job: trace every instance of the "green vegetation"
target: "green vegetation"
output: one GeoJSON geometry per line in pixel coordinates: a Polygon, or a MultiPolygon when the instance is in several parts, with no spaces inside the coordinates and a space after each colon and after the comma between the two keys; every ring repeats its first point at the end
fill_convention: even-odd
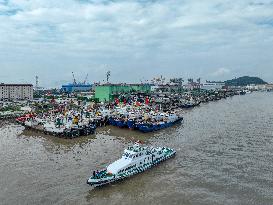
{"type": "Polygon", "coordinates": [[[252,84],[258,85],[263,84],[267,84],[267,82],[266,82],[261,79],[257,77],[254,77],[245,76],[241,77],[230,80],[225,81],[225,84],[228,86],[246,86],[252,84]]]}

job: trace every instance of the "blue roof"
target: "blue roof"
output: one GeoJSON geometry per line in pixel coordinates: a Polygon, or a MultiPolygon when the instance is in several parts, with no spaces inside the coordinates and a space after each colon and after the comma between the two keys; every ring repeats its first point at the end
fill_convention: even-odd
{"type": "Polygon", "coordinates": [[[68,84],[66,85],[62,85],[62,87],[90,87],[93,85],[89,84],[68,84]]]}
{"type": "Polygon", "coordinates": [[[66,92],[81,91],[87,91],[92,89],[92,85],[90,84],[68,84],[66,85],[62,85],[62,90],[66,92]]]}

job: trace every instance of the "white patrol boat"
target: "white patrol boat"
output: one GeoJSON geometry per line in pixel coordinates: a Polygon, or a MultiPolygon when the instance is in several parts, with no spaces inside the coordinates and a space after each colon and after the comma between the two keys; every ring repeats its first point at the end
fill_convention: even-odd
{"type": "Polygon", "coordinates": [[[96,187],[111,183],[131,176],[144,171],[157,165],[163,161],[164,161],[176,155],[176,151],[170,148],[162,147],[156,147],[158,148],[151,147],[147,147],[143,146],[138,142],[131,146],[125,149],[121,159],[118,160],[109,165],[106,169],[99,171],[94,171],[92,176],[87,180],[87,184],[91,185],[96,187]]]}

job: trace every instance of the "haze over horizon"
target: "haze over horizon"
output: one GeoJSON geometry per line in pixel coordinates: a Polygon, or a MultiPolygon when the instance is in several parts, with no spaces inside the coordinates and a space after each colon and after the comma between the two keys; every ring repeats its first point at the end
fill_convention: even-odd
{"type": "Polygon", "coordinates": [[[259,77],[268,82],[273,82],[273,57],[273,0],[244,0],[237,2],[229,0],[205,0],[201,1],[189,0],[149,0],[124,1],[120,0],[65,0],[61,1],[51,0],[34,0],[30,1],[16,0],[0,0],[0,82],[9,83],[22,82],[35,83],[35,75],[39,76],[40,85],[46,87],[55,87],[68,82],[72,82],[72,71],[74,72],[77,80],[83,81],[87,73],[89,74],[88,81],[92,83],[105,80],[107,70],[111,71],[110,82],[138,82],[151,79],[156,76],[194,78],[200,77],[204,80],[226,80],[246,75],[259,77]]]}

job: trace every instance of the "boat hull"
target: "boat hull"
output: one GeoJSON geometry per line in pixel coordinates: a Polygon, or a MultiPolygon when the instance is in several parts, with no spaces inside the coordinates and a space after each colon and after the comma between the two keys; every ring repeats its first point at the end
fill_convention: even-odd
{"type": "Polygon", "coordinates": [[[151,125],[140,125],[138,129],[142,132],[147,133],[147,132],[151,132],[166,128],[170,127],[176,124],[181,122],[183,119],[184,118],[181,118],[177,119],[177,120],[173,122],[163,123],[165,124],[151,125]]]}

